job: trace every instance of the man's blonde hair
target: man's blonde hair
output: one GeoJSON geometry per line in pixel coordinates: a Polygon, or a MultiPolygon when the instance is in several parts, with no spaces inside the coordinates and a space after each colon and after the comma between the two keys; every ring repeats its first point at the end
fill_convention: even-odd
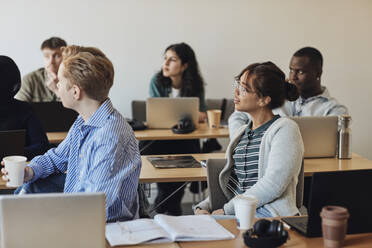
{"type": "Polygon", "coordinates": [[[72,45],[70,46],[62,47],[62,52],[64,69],[63,74],[71,83],[68,87],[72,87],[72,84],[75,84],[84,90],[85,93],[91,98],[101,102],[105,100],[108,96],[109,91],[113,84],[114,72],[113,66],[110,60],[106,57],[104,53],[97,48],[91,47],[85,47],[72,45]]]}

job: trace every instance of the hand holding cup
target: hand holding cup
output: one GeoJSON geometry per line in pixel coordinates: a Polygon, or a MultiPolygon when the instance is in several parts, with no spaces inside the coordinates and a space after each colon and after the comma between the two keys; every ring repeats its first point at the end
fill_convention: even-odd
{"type": "Polygon", "coordinates": [[[26,164],[27,158],[22,156],[9,156],[3,158],[3,161],[1,161],[1,165],[6,167],[1,169],[2,175],[2,179],[7,182],[7,186],[10,187],[18,187],[22,185],[23,183],[28,181],[32,179],[34,175],[34,173],[31,167],[26,166],[26,164]]]}

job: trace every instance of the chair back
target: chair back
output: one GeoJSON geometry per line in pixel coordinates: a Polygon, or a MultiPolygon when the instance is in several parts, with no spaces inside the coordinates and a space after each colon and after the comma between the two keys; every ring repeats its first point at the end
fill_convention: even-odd
{"type": "Polygon", "coordinates": [[[221,99],[206,99],[207,109],[209,110],[214,109],[218,109],[222,110],[221,120],[222,124],[227,124],[228,119],[234,110],[235,106],[234,105],[233,99],[228,99],[225,98],[221,99]]]}
{"type": "Polygon", "coordinates": [[[146,101],[138,100],[133,100],[131,104],[132,110],[132,119],[135,119],[139,121],[144,122],[146,121],[146,101]]]}
{"type": "Polygon", "coordinates": [[[303,204],[304,186],[304,160],[302,160],[301,168],[300,172],[298,176],[298,181],[296,187],[296,206],[299,210],[301,208],[303,204]]]}
{"type": "Polygon", "coordinates": [[[25,130],[9,130],[7,131],[0,131],[0,161],[1,161],[3,157],[13,155],[24,155],[25,137],[25,130]]]}
{"type": "Polygon", "coordinates": [[[221,171],[224,167],[227,161],[226,159],[209,159],[208,158],[206,167],[207,171],[207,178],[210,203],[210,208],[212,211],[223,208],[224,204],[228,201],[222,190],[219,183],[219,175],[221,171]]]}
{"type": "Polygon", "coordinates": [[[208,110],[217,109],[221,109],[222,105],[222,103],[223,99],[206,99],[206,103],[207,107],[208,110]]]}
{"type": "Polygon", "coordinates": [[[226,100],[225,103],[224,109],[222,117],[222,121],[227,123],[228,119],[233,112],[234,112],[235,108],[234,100],[232,99],[224,99],[226,100]]]}

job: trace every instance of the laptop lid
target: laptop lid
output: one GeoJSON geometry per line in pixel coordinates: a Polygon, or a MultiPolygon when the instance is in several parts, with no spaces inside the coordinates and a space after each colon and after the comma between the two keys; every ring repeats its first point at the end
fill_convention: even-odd
{"type": "Polygon", "coordinates": [[[0,159],[1,161],[3,157],[13,155],[24,155],[25,139],[25,130],[9,130],[7,131],[0,131],[0,159]]]}
{"type": "Polygon", "coordinates": [[[372,232],[372,211],[372,199],[370,196],[370,191],[372,187],[372,170],[364,170],[342,171],[332,172],[314,173],[313,175],[309,203],[309,214],[308,229],[309,235],[321,235],[320,231],[320,217],[319,215],[322,208],[327,205],[334,205],[346,207],[350,214],[347,231],[348,234],[359,233],[372,232]]]}
{"type": "Polygon", "coordinates": [[[304,144],[305,151],[304,152],[304,158],[329,157],[335,157],[337,148],[338,121],[338,116],[322,116],[312,117],[308,116],[306,117],[291,117],[298,125],[301,133],[304,144]]]}
{"type": "Polygon", "coordinates": [[[195,97],[185,97],[173,98],[159,97],[157,98],[148,98],[146,102],[146,112],[147,126],[150,128],[170,128],[177,124],[181,118],[186,116],[190,116],[195,126],[198,126],[198,122],[199,98],[195,97]]]}
{"type": "Polygon", "coordinates": [[[57,132],[68,131],[76,119],[79,114],[73,110],[63,107],[62,102],[31,102],[32,109],[40,121],[43,127],[46,132],[57,132]]]}
{"type": "MultiPolygon", "coordinates": [[[[322,208],[327,205],[334,205],[346,207],[350,214],[348,221],[347,234],[372,232],[372,199],[370,196],[370,190],[372,187],[372,170],[353,170],[351,171],[321,172],[314,173],[312,177],[311,188],[309,197],[309,201],[306,236],[313,237],[319,237],[322,235],[321,230],[321,220],[320,213],[322,208]]],[[[294,220],[297,217],[287,218],[282,219],[292,226],[292,222],[287,222],[288,219],[294,220]]],[[[299,229],[294,225],[294,229],[299,229]]]]}
{"type": "Polygon", "coordinates": [[[172,168],[200,168],[201,166],[199,162],[192,156],[176,156],[168,155],[170,156],[165,156],[147,157],[147,158],[155,168],[165,168],[163,169],[172,168]]]}
{"type": "Polygon", "coordinates": [[[49,194],[13,195],[0,196],[0,234],[1,247],[35,247],[42,248],[91,247],[101,248],[105,247],[105,197],[103,193],[80,193],[72,194],[55,193],[49,194]]]}

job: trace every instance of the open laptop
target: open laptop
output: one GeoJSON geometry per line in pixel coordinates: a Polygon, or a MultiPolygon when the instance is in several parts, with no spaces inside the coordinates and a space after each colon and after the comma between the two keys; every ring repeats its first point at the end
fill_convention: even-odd
{"type": "Polygon", "coordinates": [[[25,139],[25,130],[9,130],[7,131],[0,131],[0,159],[1,161],[3,157],[13,155],[24,155],[25,139]]]}
{"type": "Polygon", "coordinates": [[[186,116],[190,116],[195,126],[197,126],[198,122],[199,98],[195,97],[166,98],[165,97],[161,98],[159,97],[157,98],[148,98],[146,102],[146,116],[147,126],[150,128],[171,128],[178,123],[180,119],[186,116]]]}
{"type": "Polygon", "coordinates": [[[354,170],[348,171],[320,172],[314,173],[312,177],[311,188],[309,197],[308,212],[308,216],[298,217],[290,217],[282,218],[282,220],[301,233],[309,237],[320,237],[322,234],[320,213],[322,208],[327,205],[334,205],[346,207],[350,214],[348,221],[347,234],[358,233],[372,232],[372,199],[370,193],[372,186],[372,169],[368,170],[354,170]]]}
{"type": "Polygon", "coordinates": [[[31,105],[34,112],[40,121],[43,127],[46,132],[59,132],[68,131],[76,119],[78,115],[74,110],[68,109],[63,106],[61,102],[32,102],[31,105]]]}
{"type": "Polygon", "coordinates": [[[320,116],[318,117],[291,117],[299,126],[302,137],[304,144],[305,151],[304,152],[304,158],[336,157],[337,147],[338,123],[338,116],[320,116]]]}
{"type": "Polygon", "coordinates": [[[105,197],[103,193],[80,193],[72,194],[54,193],[48,194],[12,195],[0,196],[0,239],[1,247],[28,247],[49,248],[84,247],[105,248],[105,197]]]}

